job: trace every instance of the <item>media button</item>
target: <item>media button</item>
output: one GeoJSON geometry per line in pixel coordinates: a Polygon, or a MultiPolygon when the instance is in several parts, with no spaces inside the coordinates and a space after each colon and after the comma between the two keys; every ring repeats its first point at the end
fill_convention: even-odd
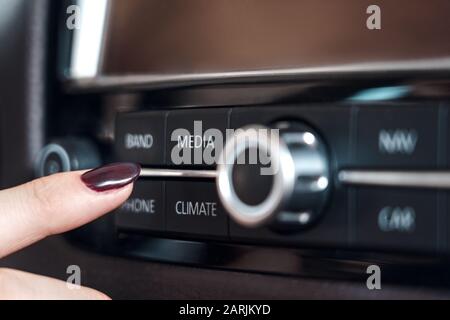
{"type": "Polygon", "coordinates": [[[213,166],[217,164],[217,159],[223,147],[226,140],[226,131],[228,124],[228,119],[229,109],[218,108],[217,109],[178,110],[169,112],[167,127],[167,165],[202,166],[213,166]]]}

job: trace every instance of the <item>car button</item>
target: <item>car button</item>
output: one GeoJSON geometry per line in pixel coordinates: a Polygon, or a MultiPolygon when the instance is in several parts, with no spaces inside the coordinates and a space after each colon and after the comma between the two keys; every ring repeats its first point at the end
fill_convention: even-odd
{"type": "Polygon", "coordinates": [[[437,218],[438,214],[437,199],[437,192],[432,191],[414,190],[392,190],[388,192],[384,190],[370,189],[361,189],[356,192],[357,196],[357,201],[355,217],[354,242],[357,246],[374,249],[396,249],[412,251],[423,251],[434,252],[437,248],[437,218]]]}

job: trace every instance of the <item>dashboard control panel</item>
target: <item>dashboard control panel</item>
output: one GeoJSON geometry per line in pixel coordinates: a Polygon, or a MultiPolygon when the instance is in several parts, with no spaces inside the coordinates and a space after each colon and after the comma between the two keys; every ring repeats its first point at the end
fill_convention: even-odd
{"type": "Polygon", "coordinates": [[[316,248],[335,248],[410,253],[443,254],[448,250],[447,190],[450,186],[450,173],[447,162],[448,122],[446,105],[441,103],[398,103],[344,104],[333,105],[287,105],[246,107],[177,109],[119,113],[116,119],[115,142],[116,161],[136,161],[144,167],[131,198],[114,214],[117,231],[127,234],[145,234],[192,240],[211,239],[224,242],[316,248]]]}

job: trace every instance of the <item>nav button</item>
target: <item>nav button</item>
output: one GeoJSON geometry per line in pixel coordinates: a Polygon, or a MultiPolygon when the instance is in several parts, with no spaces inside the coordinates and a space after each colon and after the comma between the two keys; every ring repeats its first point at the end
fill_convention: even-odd
{"type": "Polygon", "coordinates": [[[216,189],[215,183],[206,181],[196,182],[182,181],[172,181],[166,183],[166,197],[167,231],[178,233],[182,233],[203,235],[220,237],[224,237],[228,235],[228,218],[219,200],[216,189]]]}
{"type": "Polygon", "coordinates": [[[437,110],[431,107],[427,108],[400,107],[396,108],[376,107],[361,107],[358,113],[357,131],[355,137],[356,145],[354,164],[359,167],[406,168],[415,168],[419,167],[434,168],[437,166],[438,132],[438,121],[437,110]]]}
{"type": "Polygon", "coordinates": [[[150,181],[140,180],[135,183],[133,193],[129,198],[120,208],[116,210],[116,225],[119,229],[147,231],[164,231],[163,198],[163,183],[158,181],[150,181]]]}

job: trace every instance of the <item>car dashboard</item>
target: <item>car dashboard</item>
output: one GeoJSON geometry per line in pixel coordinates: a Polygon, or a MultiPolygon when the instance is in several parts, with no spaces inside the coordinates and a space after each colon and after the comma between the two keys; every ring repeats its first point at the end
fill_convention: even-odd
{"type": "Polygon", "coordinates": [[[450,225],[449,213],[450,165],[450,3],[444,0],[422,1],[357,1],[337,2],[298,0],[281,4],[274,0],[237,2],[219,1],[100,0],[96,1],[0,0],[4,13],[0,15],[0,36],[5,44],[0,50],[0,161],[0,186],[4,188],[60,171],[82,170],[114,162],[137,162],[143,169],[130,198],[114,212],[68,234],[55,236],[3,260],[0,264],[65,279],[68,264],[78,264],[83,271],[83,282],[122,299],[449,299],[450,225]],[[269,165],[239,163],[240,157],[253,154],[260,160],[267,154],[277,155],[269,165]],[[381,272],[382,289],[371,287],[367,281],[375,267],[381,272]],[[275,170],[266,176],[261,169],[275,170]]]}

